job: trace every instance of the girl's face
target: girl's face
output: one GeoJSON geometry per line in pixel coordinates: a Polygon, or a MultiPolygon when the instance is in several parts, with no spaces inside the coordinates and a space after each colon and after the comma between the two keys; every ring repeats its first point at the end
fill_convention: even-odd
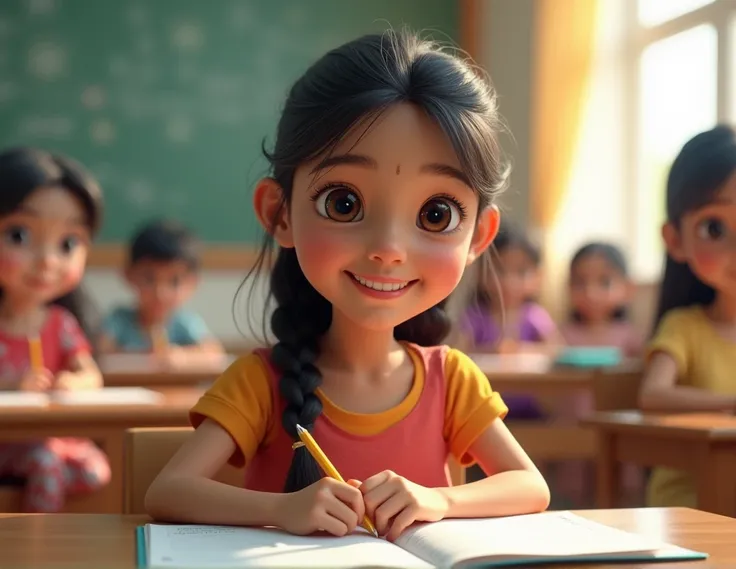
{"type": "Polygon", "coordinates": [[[522,247],[510,246],[498,252],[499,260],[498,277],[502,293],[502,299],[504,307],[510,309],[515,309],[531,298],[535,297],[539,294],[540,280],[540,272],[534,261],[522,247]]]}
{"type": "Polygon", "coordinates": [[[55,187],[40,187],[26,199],[16,211],[0,219],[0,284],[6,299],[43,304],[74,290],[82,279],[91,237],[82,205],[67,189],[55,187]]]}
{"type": "Polygon", "coordinates": [[[698,278],[719,292],[727,292],[732,295],[736,288],[736,173],[734,173],[710,203],[683,216],[679,228],[671,224],[665,226],[663,233],[669,254],[675,261],[687,263],[698,278]]]}
{"type": "Polygon", "coordinates": [[[591,254],[578,259],[571,268],[570,283],[570,297],[572,308],[588,323],[599,323],[609,321],[616,310],[627,305],[629,301],[630,286],[626,276],[601,254],[591,254]]]}
{"type": "Polygon", "coordinates": [[[457,156],[442,132],[423,112],[412,105],[404,104],[388,109],[365,134],[362,129],[343,140],[330,155],[299,167],[295,175],[292,199],[285,230],[275,234],[281,245],[295,247],[301,268],[309,281],[333,306],[334,312],[367,329],[378,330],[391,329],[433,306],[450,295],[457,285],[467,265],[488,246],[497,228],[497,210],[490,208],[478,215],[478,198],[462,172],[457,156]]]}

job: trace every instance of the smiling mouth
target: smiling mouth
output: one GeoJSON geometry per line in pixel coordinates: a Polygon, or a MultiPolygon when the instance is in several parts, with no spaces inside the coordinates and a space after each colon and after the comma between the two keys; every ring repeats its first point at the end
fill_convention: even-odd
{"type": "Polygon", "coordinates": [[[366,288],[380,292],[394,292],[399,291],[418,281],[416,280],[405,281],[383,282],[375,281],[361,277],[350,272],[346,271],[352,279],[366,288]]]}

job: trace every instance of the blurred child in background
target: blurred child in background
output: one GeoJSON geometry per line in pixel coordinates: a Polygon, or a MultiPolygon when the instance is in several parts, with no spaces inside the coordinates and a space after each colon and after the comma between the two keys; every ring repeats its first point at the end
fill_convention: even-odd
{"type": "Polygon", "coordinates": [[[618,348],[624,356],[636,357],[641,353],[643,339],[627,317],[628,306],[631,301],[634,289],[629,277],[625,256],[616,246],[603,242],[593,242],[585,245],[578,250],[573,257],[570,265],[569,286],[571,313],[571,320],[560,328],[567,345],[573,346],[605,346],[618,348]]]}
{"type": "Polygon", "coordinates": [[[221,357],[222,348],[199,315],[181,307],[195,292],[198,281],[199,257],[199,241],[185,226],[172,221],[158,220],[145,225],[134,237],[130,247],[128,264],[123,275],[136,294],[136,305],[116,307],[104,320],[100,340],[100,349],[105,352],[152,352],[163,361],[176,366],[203,360],[203,356],[221,357]]]}
{"type": "MultiPolygon", "coordinates": [[[[662,231],[667,254],[655,323],[655,333],[646,353],[646,369],[640,394],[640,405],[643,410],[661,412],[736,412],[736,236],[736,132],[730,126],[718,126],[713,129],[699,134],[686,143],[673,163],[667,181],[666,204],[667,220],[662,231]]],[[[655,507],[697,507],[695,482],[687,473],[659,467],[652,470],[647,489],[647,505],[655,507]]]]}
{"type": "Polygon", "coordinates": [[[473,352],[546,352],[560,344],[560,335],[556,325],[547,311],[537,302],[541,284],[541,256],[537,247],[519,230],[506,223],[495,240],[494,245],[498,260],[494,265],[497,279],[483,271],[478,272],[479,278],[469,305],[466,310],[462,327],[461,340],[467,350],[473,352]]]}
{"type": "MultiPolygon", "coordinates": [[[[36,149],[19,148],[0,153],[0,389],[43,392],[51,390],[91,389],[101,387],[102,377],[93,357],[93,351],[87,338],[92,328],[89,316],[90,306],[80,287],[91,240],[100,224],[102,213],[102,192],[94,179],[71,160],[36,149]]],[[[89,439],[50,438],[38,441],[0,444],[0,477],[21,478],[24,482],[23,512],[56,512],[62,509],[68,495],[91,492],[109,483],[110,469],[107,458],[89,439]]]]}

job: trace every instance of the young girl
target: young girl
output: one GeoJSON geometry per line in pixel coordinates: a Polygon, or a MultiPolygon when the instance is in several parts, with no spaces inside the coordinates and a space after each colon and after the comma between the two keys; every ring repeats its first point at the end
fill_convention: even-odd
{"type": "Polygon", "coordinates": [[[276,306],[270,322],[277,345],[241,358],[224,373],[191,411],[196,431],[154,481],[146,497],[147,510],[155,519],[247,525],[273,525],[301,535],[322,529],[337,536],[353,531],[367,513],[380,533],[393,540],[414,521],[434,521],[449,517],[479,517],[536,512],[546,508],[550,496],[545,481],[502,422],[507,409],[481,372],[465,354],[439,345],[451,326],[443,306],[465,270],[489,245],[498,226],[498,210],[491,204],[506,180],[497,140],[498,119],[493,93],[468,64],[409,34],[390,32],[360,38],[333,50],[316,62],[289,91],[270,158],[273,176],[258,183],[253,203],[259,219],[279,248],[269,283],[276,306]],[[309,430],[349,484],[324,477],[306,449],[298,444],[297,424],[309,430]],[[446,461],[450,452],[466,466],[477,460],[492,476],[462,487],[450,487],[446,461]],[[219,484],[211,479],[226,462],[246,466],[245,489],[219,484]]]}
{"type": "MultiPolygon", "coordinates": [[[[668,177],[666,201],[667,220],[662,230],[667,253],[658,307],[655,332],[646,352],[647,366],[640,394],[640,407],[645,410],[671,412],[694,411],[735,413],[736,405],[736,248],[736,133],[730,126],[719,126],[699,134],[685,144],[673,163],[668,177]]],[[[697,507],[694,481],[685,473],[666,468],[654,468],[647,487],[647,505],[697,507]]]]}
{"type": "MultiPolygon", "coordinates": [[[[101,375],[94,360],[86,336],[90,331],[86,304],[79,287],[83,274],[90,241],[100,222],[102,199],[100,188],[80,166],[65,158],[38,149],[10,149],[0,155],[0,390],[44,391],[58,389],[94,388],[101,385],[101,375]],[[40,362],[32,355],[40,343],[40,362]]],[[[109,465],[103,453],[89,439],[51,438],[41,441],[0,444],[0,476],[25,479],[24,510],[30,512],[56,512],[62,508],[67,495],[95,490],[107,483],[110,477],[109,465]]]]}
{"type": "Polygon", "coordinates": [[[569,287],[572,312],[572,321],[562,326],[561,331],[568,346],[607,346],[619,348],[624,356],[634,357],[640,354],[643,340],[634,327],[627,319],[627,307],[632,298],[633,286],[629,279],[626,260],[622,252],[614,245],[603,242],[593,242],[585,245],[576,252],[571,261],[569,287]]]}
{"type": "MultiPolygon", "coordinates": [[[[464,331],[464,348],[477,352],[493,352],[544,351],[552,346],[559,345],[559,335],[556,325],[547,311],[536,302],[541,282],[540,273],[541,256],[537,247],[518,229],[504,225],[493,243],[498,256],[498,263],[494,263],[497,279],[480,273],[475,293],[467,310],[462,327],[464,331]]],[[[490,256],[491,249],[486,254],[490,256]]]]}

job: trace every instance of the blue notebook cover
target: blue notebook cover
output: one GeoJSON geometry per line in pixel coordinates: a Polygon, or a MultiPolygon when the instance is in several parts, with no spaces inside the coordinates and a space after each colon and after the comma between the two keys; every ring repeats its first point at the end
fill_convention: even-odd
{"type": "MultiPolygon", "coordinates": [[[[708,559],[709,554],[673,546],[673,549],[664,549],[655,556],[644,553],[633,553],[627,556],[606,557],[602,556],[591,556],[579,559],[564,558],[559,557],[528,559],[502,560],[482,563],[479,567],[509,567],[543,565],[556,565],[562,563],[578,563],[582,564],[599,563],[653,563],[669,561],[692,561],[708,559]]],[[[148,563],[146,556],[145,532],[143,525],[136,528],[136,566],[140,569],[148,569],[148,563]]]]}
{"type": "Polygon", "coordinates": [[[620,364],[623,358],[620,350],[615,347],[572,347],[564,349],[556,358],[555,363],[559,365],[582,367],[612,367],[620,364]]]}

